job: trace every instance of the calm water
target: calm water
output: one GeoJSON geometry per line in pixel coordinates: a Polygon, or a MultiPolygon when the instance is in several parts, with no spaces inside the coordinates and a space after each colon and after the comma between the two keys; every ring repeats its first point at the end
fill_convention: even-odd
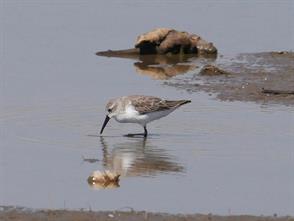
{"type": "MultiPolygon", "coordinates": [[[[294,50],[293,30],[294,8],[292,1],[271,2],[197,1],[176,2],[146,1],[10,1],[0,0],[1,14],[1,42],[0,157],[0,205],[16,205],[34,208],[90,208],[97,210],[134,208],[148,211],[231,214],[265,214],[294,215],[294,108],[289,107],[236,102],[220,102],[205,94],[199,93],[192,94],[165,86],[153,76],[136,68],[135,60],[97,57],[94,53],[99,50],[130,48],[138,34],[156,27],[166,26],[197,33],[215,44],[222,55],[275,50],[294,50]],[[192,103],[183,107],[169,116],[148,126],[151,136],[145,140],[138,138],[126,138],[121,135],[131,132],[141,132],[142,128],[135,125],[121,124],[111,121],[107,127],[103,138],[97,135],[105,116],[104,107],[109,98],[129,94],[148,94],[173,99],[191,99],[192,103]],[[96,189],[88,185],[87,180],[92,171],[106,169],[116,170],[122,174],[119,189],[96,189]],[[84,157],[100,160],[94,163],[85,162],[84,157]]],[[[193,75],[193,67],[186,72],[193,75]]]]}

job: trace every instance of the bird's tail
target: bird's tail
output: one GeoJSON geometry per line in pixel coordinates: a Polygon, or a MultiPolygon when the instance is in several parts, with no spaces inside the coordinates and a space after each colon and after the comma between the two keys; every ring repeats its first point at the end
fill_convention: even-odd
{"type": "Polygon", "coordinates": [[[191,100],[178,100],[174,101],[166,101],[168,106],[172,108],[177,108],[183,105],[191,102],[191,100]]]}
{"type": "Polygon", "coordinates": [[[191,103],[191,100],[180,100],[177,102],[179,102],[178,106],[181,106],[188,103],[191,103]]]}

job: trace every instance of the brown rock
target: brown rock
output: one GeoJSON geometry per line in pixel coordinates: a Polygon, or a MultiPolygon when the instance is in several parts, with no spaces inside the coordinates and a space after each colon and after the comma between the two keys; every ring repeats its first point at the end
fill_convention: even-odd
{"type": "Polygon", "coordinates": [[[190,49],[191,45],[191,40],[190,42],[189,34],[185,32],[180,32],[173,30],[169,32],[165,38],[160,44],[158,47],[158,50],[159,54],[165,54],[170,52],[174,54],[183,53],[188,53],[190,49]]]}
{"type": "Polygon", "coordinates": [[[172,53],[174,54],[183,53],[190,54],[188,53],[203,54],[216,54],[217,50],[213,43],[206,41],[199,36],[194,34],[190,34],[186,32],[181,32],[173,29],[165,28],[158,28],[151,31],[138,36],[137,40],[135,44],[135,47],[140,49],[140,54],[160,54],[172,53]]]}

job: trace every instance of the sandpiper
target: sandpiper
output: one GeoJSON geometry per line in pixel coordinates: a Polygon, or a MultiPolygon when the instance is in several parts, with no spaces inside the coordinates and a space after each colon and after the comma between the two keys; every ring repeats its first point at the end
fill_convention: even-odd
{"type": "Polygon", "coordinates": [[[151,96],[135,95],[130,96],[125,96],[110,100],[106,106],[107,114],[100,132],[101,135],[103,131],[109,120],[112,118],[121,123],[136,123],[141,125],[144,129],[144,133],[140,134],[128,134],[128,136],[142,135],[146,138],[148,133],[146,127],[147,123],[161,118],[169,114],[182,105],[192,102],[189,100],[166,100],[156,97],[151,96]]]}

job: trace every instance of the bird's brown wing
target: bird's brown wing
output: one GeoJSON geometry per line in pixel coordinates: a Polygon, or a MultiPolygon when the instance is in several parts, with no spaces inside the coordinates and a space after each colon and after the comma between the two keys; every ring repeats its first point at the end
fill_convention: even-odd
{"type": "Polygon", "coordinates": [[[148,96],[134,96],[132,99],[131,103],[140,114],[144,114],[158,111],[162,111],[171,109],[176,108],[186,103],[187,103],[191,102],[188,100],[184,100],[170,101],[161,99],[156,97],[148,96]]]}

